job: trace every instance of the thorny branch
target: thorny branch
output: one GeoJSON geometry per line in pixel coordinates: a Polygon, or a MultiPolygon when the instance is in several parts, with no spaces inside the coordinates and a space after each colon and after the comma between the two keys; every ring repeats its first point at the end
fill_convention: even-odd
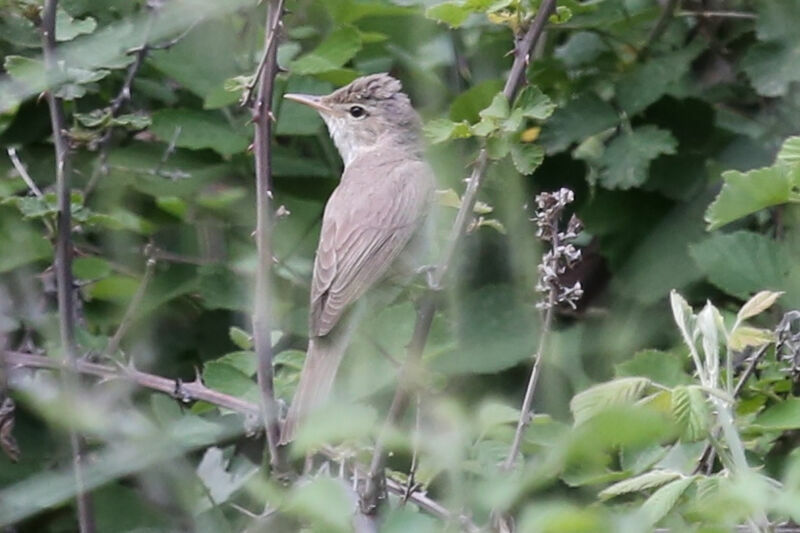
{"type": "MultiPolygon", "coordinates": [[[[56,165],[56,184],[58,208],[55,263],[60,337],[63,354],[68,366],[61,374],[64,388],[71,395],[78,394],[80,385],[76,367],[78,358],[75,334],[76,317],[74,283],[72,272],[71,199],[71,164],[62,101],[54,95],[55,87],[50,87],[46,94],[50,114],[56,165]]],[[[73,457],[79,527],[81,533],[94,533],[95,525],[90,494],[84,491],[85,483],[83,477],[84,442],[74,429],[70,429],[69,436],[73,457]]],[[[47,75],[52,76],[58,67],[55,57],[56,41],[56,22],[57,0],[46,0],[42,16],[43,52],[47,75]]]]}
{"type": "MultiPolygon", "coordinates": [[[[361,498],[361,508],[364,513],[375,513],[378,507],[382,486],[385,441],[389,428],[396,423],[405,410],[413,383],[411,378],[415,374],[429,334],[438,301],[438,292],[454,260],[455,254],[470,222],[478,192],[483,182],[489,158],[485,145],[480,151],[467,183],[464,195],[441,260],[432,276],[431,286],[421,300],[413,333],[407,352],[407,357],[399,376],[397,389],[383,428],[376,442],[369,471],[361,498]]],[[[522,84],[531,53],[543,32],[549,16],[555,12],[557,0],[543,0],[534,19],[521,39],[516,40],[514,51],[514,60],[502,93],[509,102],[513,101],[522,84]]]]}
{"type": "Polygon", "coordinates": [[[271,466],[274,471],[280,474],[285,470],[278,445],[280,432],[278,407],[274,396],[271,336],[271,270],[273,262],[272,247],[273,214],[272,210],[271,155],[272,119],[271,105],[275,78],[278,72],[277,55],[277,37],[283,13],[284,0],[270,0],[266,24],[266,37],[263,67],[259,64],[257,96],[251,107],[255,125],[254,154],[255,154],[257,219],[256,236],[258,255],[258,263],[256,277],[256,290],[253,315],[253,331],[257,363],[257,374],[271,466]]]}
{"type": "MultiPolygon", "coordinates": [[[[199,379],[189,382],[184,382],[140,371],[130,366],[116,367],[95,363],[82,359],[76,362],[77,371],[83,374],[97,377],[104,381],[116,380],[166,394],[182,402],[203,401],[225,409],[231,410],[251,418],[261,417],[261,410],[258,405],[206,387],[199,379]]],[[[466,517],[453,512],[426,495],[424,491],[418,490],[408,495],[408,501],[430,514],[446,522],[458,523],[466,533],[478,533],[481,529],[466,517]]],[[[60,370],[65,365],[56,359],[42,355],[12,351],[0,352],[0,367],[13,371],[16,368],[30,368],[60,370]]],[[[388,491],[399,496],[405,495],[406,491],[405,482],[391,478],[385,482],[388,491]]],[[[333,450],[323,450],[324,454],[332,460],[338,461],[341,457],[333,450]]],[[[362,477],[367,469],[355,466],[362,477]]]]}

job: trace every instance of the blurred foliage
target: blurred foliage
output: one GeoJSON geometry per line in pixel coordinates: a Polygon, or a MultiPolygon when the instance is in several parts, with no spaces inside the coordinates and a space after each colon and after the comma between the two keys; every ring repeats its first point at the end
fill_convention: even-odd
{"type": "MultiPolygon", "coordinates": [[[[796,325],[783,312],[800,307],[800,7],[796,0],[706,2],[684,0],[660,33],[653,33],[663,9],[657,0],[562,0],[527,68],[527,85],[513,103],[501,96],[516,31],[528,25],[538,0],[289,0],[277,57],[286,71],[277,77],[273,171],[276,205],[283,207],[274,229],[274,332],[277,395],[289,401],[304,357],[309,279],[323,205],[341,171],[341,161],[315,112],[280,98],[284,92],[326,93],[364,73],[387,71],[400,78],[422,116],[440,186],[437,234],[441,243],[461,202],[462,180],[481,142],[492,160],[474,219],[424,354],[427,369],[418,434],[411,413],[391,437],[390,471],[402,481],[418,446],[416,479],[432,498],[484,525],[493,509],[513,513],[519,532],[646,531],[655,526],[718,531],[752,520],[800,521],[800,411],[796,325]],[[530,219],[535,193],[564,187],[575,190],[584,259],[574,274],[586,292],[578,310],[558,312],[519,465],[511,472],[502,471],[541,328],[535,289],[541,247],[530,219]],[[735,383],[754,354],[761,354],[758,369],[733,399],[735,383]],[[697,314],[673,289],[692,302],[714,301],[697,314]],[[705,16],[708,5],[738,16],[705,16]],[[710,440],[718,459],[700,457],[710,440]]],[[[198,376],[210,388],[257,404],[250,312],[256,258],[251,115],[237,104],[262,55],[266,7],[255,2],[63,0],[58,10],[59,72],[43,72],[39,0],[0,0],[0,144],[10,157],[0,157],[0,348],[59,355],[52,262],[56,215],[52,132],[41,91],[50,86],[65,101],[74,175],[72,206],[81,352],[102,362],[129,361],[148,372],[187,382],[198,376]],[[125,314],[128,330],[116,353],[105,353],[125,314]],[[33,194],[15,163],[38,185],[42,195],[33,194]],[[146,275],[148,258],[157,261],[152,276],[146,275]]],[[[345,480],[322,475],[285,487],[263,473],[261,440],[248,434],[252,420],[205,402],[185,403],[117,381],[91,382],[88,398],[72,403],[61,397],[50,372],[4,369],[0,384],[18,404],[12,430],[21,454],[17,463],[0,453],[0,525],[16,524],[16,531],[74,531],[66,426],[77,423],[92,448],[88,472],[100,531],[295,531],[348,531],[356,498],[345,480]]],[[[324,444],[339,444],[343,464],[368,463],[371,442],[385,415],[415,319],[416,285],[366,317],[339,375],[336,399],[300,434],[293,458],[324,444]]],[[[457,530],[392,496],[381,518],[383,532],[457,530]]],[[[11,430],[0,416],[0,441],[11,430]]]]}

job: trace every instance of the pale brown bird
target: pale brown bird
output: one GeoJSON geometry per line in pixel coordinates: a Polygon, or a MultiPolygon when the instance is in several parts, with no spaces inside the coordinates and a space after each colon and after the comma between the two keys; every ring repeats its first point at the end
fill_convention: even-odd
{"type": "Polygon", "coordinates": [[[325,207],[320,238],[316,254],[311,287],[309,344],[299,383],[282,429],[281,444],[293,440],[299,421],[327,399],[353,328],[345,316],[352,304],[374,285],[389,277],[408,277],[418,265],[419,250],[425,238],[423,229],[434,191],[434,179],[431,167],[423,160],[419,117],[413,108],[399,81],[387,74],[375,74],[359,78],[326,96],[286,94],[285,98],[310,106],[318,111],[326,124],[345,166],[341,180],[325,207]]]}

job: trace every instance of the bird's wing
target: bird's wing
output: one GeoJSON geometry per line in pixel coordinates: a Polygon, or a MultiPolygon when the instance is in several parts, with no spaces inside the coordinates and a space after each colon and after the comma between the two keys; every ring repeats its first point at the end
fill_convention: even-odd
{"type": "Polygon", "coordinates": [[[420,226],[428,208],[433,182],[431,170],[424,162],[399,158],[366,158],[354,160],[346,169],[341,182],[330,198],[325,209],[320,240],[315,260],[311,292],[310,333],[316,336],[326,335],[338,322],[346,308],[383,276],[420,226]]]}

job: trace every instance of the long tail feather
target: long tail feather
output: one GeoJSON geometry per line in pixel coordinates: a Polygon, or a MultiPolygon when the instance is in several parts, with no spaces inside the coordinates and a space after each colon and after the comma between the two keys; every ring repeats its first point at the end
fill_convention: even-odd
{"type": "Polygon", "coordinates": [[[302,420],[311,412],[327,400],[333,385],[336,374],[347,346],[350,327],[335,328],[336,329],[324,337],[316,337],[310,340],[305,361],[297,388],[282,428],[280,443],[284,445],[292,441],[302,420]]]}

